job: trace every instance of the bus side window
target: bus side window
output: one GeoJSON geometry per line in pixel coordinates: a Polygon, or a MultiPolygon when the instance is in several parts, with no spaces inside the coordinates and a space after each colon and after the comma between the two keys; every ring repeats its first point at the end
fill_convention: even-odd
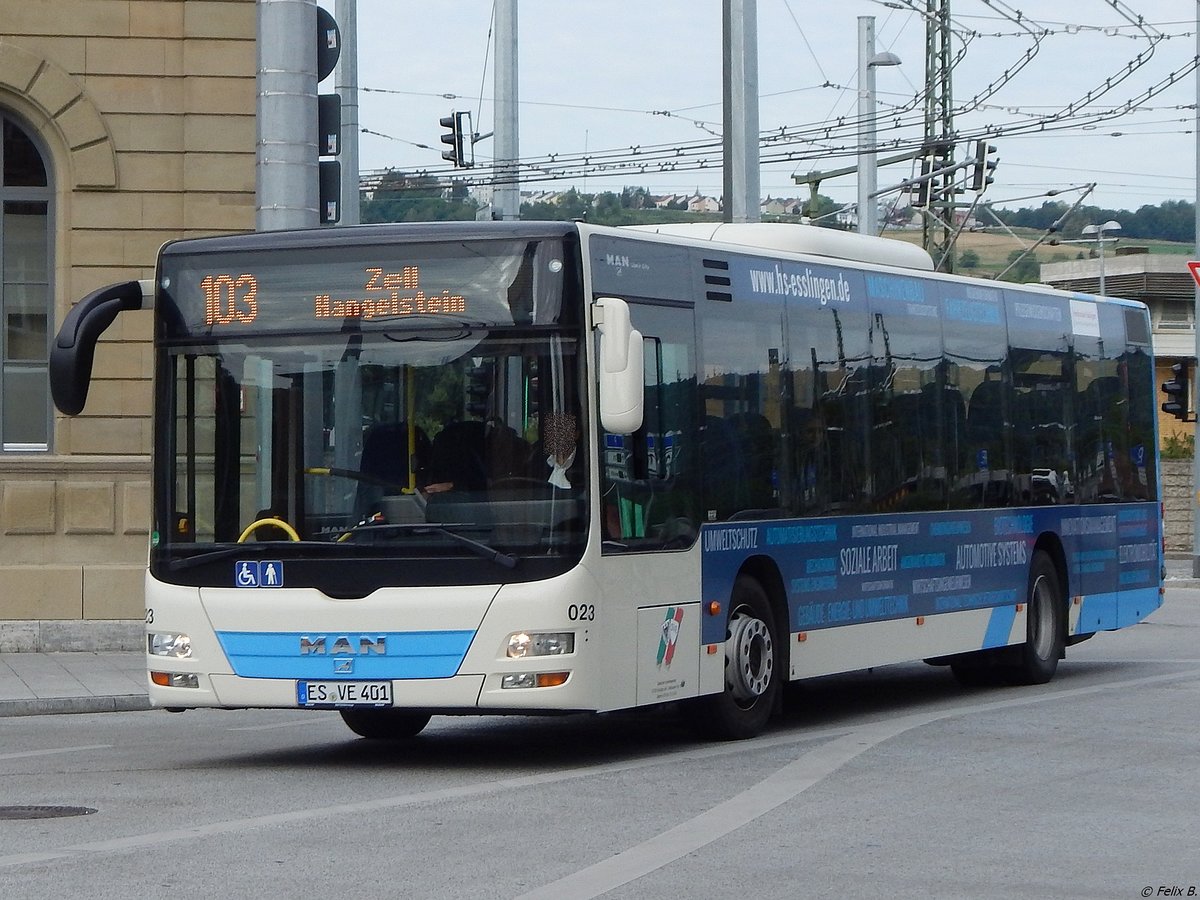
{"type": "Polygon", "coordinates": [[[778,517],[782,511],[790,471],[783,457],[783,435],[785,408],[783,400],[786,365],[782,305],[754,306],[709,302],[703,324],[703,427],[701,433],[703,501],[707,521],[778,517]]]}
{"type": "Polygon", "coordinates": [[[868,426],[870,352],[866,309],[861,305],[842,308],[796,303],[789,308],[789,368],[785,394],[788,405],[788,461],[791,471],[791,492],[785,499],[790,513],[804,516],[865,511],[870,430],[868,426]]]}

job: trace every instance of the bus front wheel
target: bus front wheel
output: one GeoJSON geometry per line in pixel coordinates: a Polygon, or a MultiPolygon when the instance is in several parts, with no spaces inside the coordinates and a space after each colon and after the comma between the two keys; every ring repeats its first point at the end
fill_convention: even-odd
{"type": "Polygon", "coordinates": [[[782,676],[777,628],[768,597],[758,581],[746,574],[737,578],[732,591],[730,616],[725,647],[725,687],[723,692],[694,700],[691,710],[691,723],[704,735],[718,739],[737,740],[753,737],[765,728],[777,704],[782,676]]]}
{"type": "Polygon", "coordinates": [[[430,721],[432,715],[412,710],[394,709],[344,709],[339,711],[344,723],[356,734],[367,739],[378,740],[399,740],[416,736],[430,721]]]}

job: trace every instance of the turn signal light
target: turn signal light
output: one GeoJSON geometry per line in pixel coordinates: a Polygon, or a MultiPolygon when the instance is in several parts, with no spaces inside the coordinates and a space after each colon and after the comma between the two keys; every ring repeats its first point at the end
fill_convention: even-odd
{"type": "Polygon", "coordinates": [[[527,688],[560,686],[568,680],[570,672],[557,672],[553,673],[516,673],[504,675],[501,680],[501,689],[523,689],[527,688]]]}
{"type": "Polygon", "coordinates": [[[199,688],[198,678],[197,674],[183,673],[171,673],[150,671],[149,675],[151,680],[155,685],[167,687],[194,688],[199,688]]]}

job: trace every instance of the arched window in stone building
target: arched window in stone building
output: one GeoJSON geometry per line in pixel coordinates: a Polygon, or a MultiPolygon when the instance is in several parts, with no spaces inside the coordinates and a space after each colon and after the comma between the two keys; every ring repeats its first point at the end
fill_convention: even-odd
{"type": "Polygon", "coordinates": [[[51,416],[48,375],[48,353],[52,334],[53,308],[51,245],[51,185],[43,155],[23,124],[1,110],[2,138],[0,145],[0,445],[4,452],[31,452],[49,450],[51,416]]]}

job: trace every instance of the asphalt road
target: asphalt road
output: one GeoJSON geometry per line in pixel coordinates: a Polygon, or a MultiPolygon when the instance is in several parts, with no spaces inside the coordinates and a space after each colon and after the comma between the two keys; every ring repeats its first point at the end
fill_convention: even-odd
{"type": "Polygon", "coordinates": [[[816,680],[791,691],[788,714],[769,733],[749,743],[697,743],[673,716],[661,712],[546,719],[436,719],[418,740],[396,746],[355,739],[335,714],[282,711],[137,712],[0,719],[0,811],[23,806],[86,806],[94,814],[0,821],[0,897],[292,897],[331,894],[364,897],[769,897],[1124,898],[1200,894],[1200,780],[1195,723],[1200,719],[1200,589],[1170,588],[1166,606],[1140,626],[1073,647],[1054,682],[1044,687],[963,689],[943,670],[915,664],[816,680]]]}

